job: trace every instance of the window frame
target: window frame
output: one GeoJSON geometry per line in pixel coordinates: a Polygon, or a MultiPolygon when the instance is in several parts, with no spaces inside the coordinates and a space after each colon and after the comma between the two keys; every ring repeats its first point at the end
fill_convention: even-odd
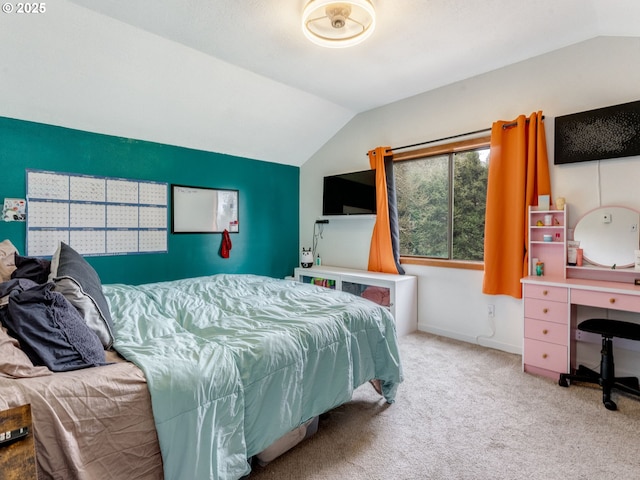
{"type": "MultiPolygon", "coordinates": [[[[491,139],[490,135],[480,137],[453,142],[445,143],[433,146],[403,152],[393,153],[393,161],[398,162],[410,160],[416,160],[434,156],[445,155],[490,147],[491,139]]],[[[447,259],[438,259],[423,257],[400,255],[400,264],[406,264],[475,270],[484,270],[484,261],[478,261],[447,259]]]]}

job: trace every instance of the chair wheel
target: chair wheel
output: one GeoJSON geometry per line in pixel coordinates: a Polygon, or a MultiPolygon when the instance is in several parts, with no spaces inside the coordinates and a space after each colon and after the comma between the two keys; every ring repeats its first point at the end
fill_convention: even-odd
{"type": "Polygon", "coordinates": [[[569,387],[569,380],[562,374],[561,374],[558,382],[559,386],[565,387],[569,387]]]}
{"type": "Polygon", "coordinates": [[[617,410],[617,406],[616,403],[611,400],[607,400],[603,401],[604,405],[606,408],[607,409],[613,411],[617,410]]]}

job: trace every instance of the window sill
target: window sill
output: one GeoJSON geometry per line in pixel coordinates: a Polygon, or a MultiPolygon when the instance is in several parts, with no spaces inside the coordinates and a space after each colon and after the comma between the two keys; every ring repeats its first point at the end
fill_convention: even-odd
{"type": "Polygon", "coordinates": [[[447,268],[454,268],[472,270],[484,270],[484,262],[474,261],[448,260],[418,257],[408,257],[400,256],[400,264],[406,264],[447,268]]]}

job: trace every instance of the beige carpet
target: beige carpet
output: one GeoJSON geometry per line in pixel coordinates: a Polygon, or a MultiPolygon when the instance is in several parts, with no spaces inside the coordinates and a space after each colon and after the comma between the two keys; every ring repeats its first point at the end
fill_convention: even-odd
{"type": "Polygon", "coordinates": [[[357,389],[351,402],[322,417],[317,434],[264,467],[255,466],[249,480],[278,479],[340,479],[475,479],[640,479],[640,401],[617,393],[612,397],[618,403],[618,411],[610,412],[601,403],[601,392],[595,387],[574,385],[563,389],[554,381],[522,373],[520,356],[502,352],[423,333],[416,333],[400,339],[405,380],[400,386],[396,402],[388,406],[368,384],[357,389]]]}

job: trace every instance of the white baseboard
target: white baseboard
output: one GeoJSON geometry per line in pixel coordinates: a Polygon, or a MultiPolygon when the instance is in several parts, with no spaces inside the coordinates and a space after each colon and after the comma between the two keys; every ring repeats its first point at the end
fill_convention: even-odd
{"type": "Polygon", "coordinates": [[[515,346],[496,341],[492,338],[485,336],[471,336],[443,329],[436,328],[422,324],[418,324],[418,330],[421,331],[462,341],[469,343],[483,346],[515,354],[522,355],[522,345],[515,346]]]}
{"type": "MultiPolygon", "coordinates": [[[[613,338],[614,351],[619,348],[636,352],[640,352],[640,342],[621,338],[613,338]]],[[[602,342],[602,336],[598,334],[576,330],[575,335],[576,340],[588,343],[596,344],[600,345],[602,342]]]]}

